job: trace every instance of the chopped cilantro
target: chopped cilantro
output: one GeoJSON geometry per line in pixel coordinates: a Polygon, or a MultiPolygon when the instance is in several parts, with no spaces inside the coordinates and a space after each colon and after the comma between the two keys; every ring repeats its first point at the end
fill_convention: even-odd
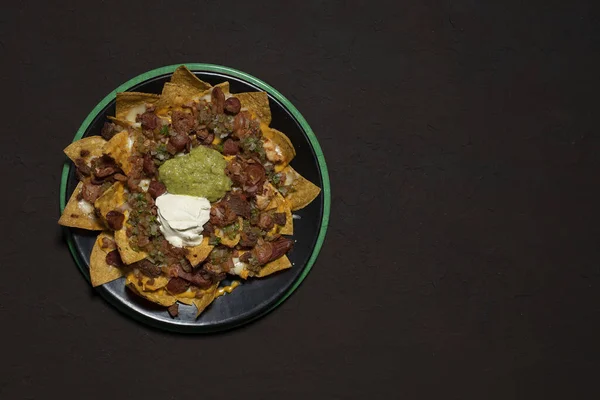
{"type": "Polygon", "coordinates": [[[167,136],[169,133],[169,126],[167,125],[163,125],[160,130],[160,134],[164,136],[167,136]]]}

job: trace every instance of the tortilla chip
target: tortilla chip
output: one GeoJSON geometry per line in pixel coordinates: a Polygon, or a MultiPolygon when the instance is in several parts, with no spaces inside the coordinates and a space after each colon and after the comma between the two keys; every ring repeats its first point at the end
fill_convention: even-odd
{"type": "MultiPolygon", "coordinates": [[[[268,183],[263,184],[268,196],[271,196],[271,200],[269,204],[265,209],[266,211],[273,210],[278,213],[286,213],[286,224],[282,227],[276,224],[269,232],[270,235],[276,234],[293,235],[293,219],[291,211],[291,205],[272,184],[268,183]]],[[[260,199],[258,195],[256,199],[260,199]]]]}
{"type": "Polygon", "coordinates": [[[116,125],[124,129],[128,127],[134,127],[135,122],[131,122],[126,120],[119,119],[115,117],[111,116],[106,117],[113,122],[116,125]]]}
{"type": "Polygon", "coordinates": [[[289,165],[282,171],[286,176],[286,181],[292,178],[291,190],[286,194],[285,198],[291,205],[292,212],[305,207],[313,201],[318,196],[321,191],[321,189],[303,177],[290,166],[289,165]]]}
{"type": "Polygon", "coordinates": [[[190,97],[193,97],[211,88],[213,86],[208,83],[201,80],[185,66],[183,65],[174,70],[170,83],[181,87],[191,94],[190,97]]]}
{"type": "Polygon", "coordinates": [[[196,266],[200,263],[205,260],[214,247],[209,244],[209,237],[204,236],[202,241],[199,245],[192,247],[187,247],[186,257],[194,268],[196,266]]]}
{"type": "Polygon", "coordinates": [[[214,300],[217,289],[219,285],[219,281],[210,287],[204,290],[201,290],[200,293],[202,293],[201,297],[197,297],[193,300],[193,304],[196,306],[197,310],[196,318],[200,317],[199,316],[208,306],[214,300]]]}
{"type": "Polygon", "coordinates": [[[145,276],[142,277],[142,285],[144,291],[155,291],[164,288],[168,283],[170,279],[166,277],[161,275],[153,278],[145,276]]]}
{"type": "Polygon", "coordinates": [[[122,260],[125,264],[131,264],[141,260],[147,257],[147,254],[144,252],[139,252],[134,250],[131,246],[128,238],[126,233],[128,216],[129,216],[129,212],[125,210],[125,220],[122,228],[114,233],[117,246],[120,255],[122,260]]]}
{"type": "Polygon", "coordinates": [[[103,155],[103,147],[106,143],[106,140],[100,136],[91,136],[79,140],[72,143],[63,150],[66,155],[74,162],[78,159],[82,158],[89,167],[92,158],[99,157],[103,155]],[[87,152],[86,156],[81,156],[81,152],[87,152]]]}
{"type": "MultiPolygon", "coordinates": [[[[170,109],[179,110],[183,104],[193,100],[197,101],[201,99],[209,102],[211,98],[212,88],[203,91],[199,91],[195,89],[192,89],[186,86],[179,85],[169,82],[164,84],[160,100],[157,104],[157,114],[164,115],[170,109]]],[[[216,87],[220,87],[224,93],[229,93],[229,82],[224,82],[215,86],[216,87]]]]}
{"type": "Polygon", "coordinates": [[[99,212],[102,217],[105,218],[107,213],[120,207],[125,203],[125,188],[122,182],[116,182],[109,188],[95,201],[94,206],[99,212]]]}
{"type": "Polygon", "coordinates": [[[269,140],[265,142],[264,147],[268,152],[269,141],[277,147],[282,160],[275,163],[275,171],[279,172],[285,168],[291,161],[295,157],[296,153],[295,149],[289,138],[283,133],[275,129],[269,127],[261,123],[261,130],[264,137],[269,140]]]}
{"type": "Polygon", "coordinates": [[[177,85],[173,83],[168,82],[164,84],[160,100],[157,104],[157,114],[165,114],[169,107],[179,107],[187,101],[186,92],[184,87],[177,85]]]}
{"type": "Polygon", "coordinates": [[[128,273],[126,279],[126,283],[127,287],[131,289],[135,293],[144,298],[159,305],[167,307],[173,305],[177,300],[174,296],[170,295],[165,289],[161,289],[154,291],[146,291],[143,289],[143,285],[140,285],[139,280],[133,272],[128,273]]]}
{"type": "Polygon", "coordinates": [[[147,103],[151,104],[155,104],[160,100],[160,96],[156,94],[133,92],[121,92],[116,94],[116,110],[115,114],[116,118],[134,123],[136,122],[136,116],[145,112],[147,103]]]}
{"type": "Polygon", "coordinates": [[[247,92],[243,93],[238,93],[233,95],[240,100],[243,111],[245,109],[249,111],[264,124],[269,125],[272,119],[271,112],[269,105],[268,96],[266,92],[247,92]]]}
{"type": "Polygon", "coordinates": [[[58,222],[60,225],[64,226],[89,230],[104,230],[105,227],[101,220],[96,216],[92,205],[84,200],[78,200],[77,197],[82,192],[83,182],[79,182],[66,205],[62,214],[58,222]],[[92,210],[86,210],[82,209],[81,205],[85,205],[92,210]]]}
{"type": "Polygon", "coordinates": [[[125,174],[129,174],[131,172],[132,166],[129,160],[132,153],[132,147],[133,143],[130,141],[130,135],[128,130],[123,130],[111,138],[104,146],[103,153],[113,158],[119,167],[123,170],[125,174]]]}
{"type": "Polygon", "coordinates": [[[279,206],[277,211],[286,213],[286,223],[279,231],[280,234],[285,235],[293,235],[293,218],[291,210],[291,204],[286,200],[284,200],[284,203],[279,206]]]}
{"type": "Polygon", "coordinates": [[[118,268],[108,264],[106,261],[106,256],[109,252],[114,250],[116,247],[114,244],[112,232],[103,232],[98,235],[90,256],[90,274],[92,286],[95,287],[110,282],[123,276],[123,272],[118,268]],[[105,238],[111,241],[112,245],[106,248],[104,248],[102,243],[105,238]]]}
{"type": "Polygon", "coordinates": [[[291,268],[292,264],[286,255],[283,255],[282,257],[264,265],[257,275],[255,276],[260,277],[264,277],[272,274],[279,271],[291,268]]]}

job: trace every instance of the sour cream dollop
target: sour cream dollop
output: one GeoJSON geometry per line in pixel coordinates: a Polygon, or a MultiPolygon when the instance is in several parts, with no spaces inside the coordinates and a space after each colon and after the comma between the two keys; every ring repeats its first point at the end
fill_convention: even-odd
{"type": "Polygon", "coordinates": [[[157,207],[160,225],[160,229],[168,242],[172,245],[179,248],[186,246],[195,246],[200,244],[203,239],[202,233],[204,224],[210,220],[210,203],[207,198],[166,193],[156,198],[155,203],[157,207]]]}

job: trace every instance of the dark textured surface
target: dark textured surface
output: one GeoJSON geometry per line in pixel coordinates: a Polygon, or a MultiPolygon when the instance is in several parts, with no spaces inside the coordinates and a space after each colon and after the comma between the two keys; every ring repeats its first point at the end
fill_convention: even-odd
{"type": "Polygon", "coordinates": [[[45,399],[64,392],[66,398],[127,398],[162,399],[234,397],[253,398],[471,398],[475,399],[598,398],[597,374],[600,368],[600,265],[597,176],[600,164],[597,116],[600,62],[598,11],[593,1],[478,2],[462,1],[360,2],[282,1],[263,6],[249,2],[166,2],[150,7],[148,2],[48,2],[34,7],[32,2],[9,2],[0,12],[0,38],[3,133],[0,138],[4,190],[0,298],[1,342],[0,399],[45,399]],[[177,336],[146,329],[121,315],[92,292],[73,263],[56,226],[62,150],[92,107],[115,86],[142,72],[158,66],[191,61],[229,65],[266,80],[294,102],[318,134],[331,171],[333,203],[329,233],[318,262],[300,289],[277,311],[245,328],[216,336],[177,336]]]}

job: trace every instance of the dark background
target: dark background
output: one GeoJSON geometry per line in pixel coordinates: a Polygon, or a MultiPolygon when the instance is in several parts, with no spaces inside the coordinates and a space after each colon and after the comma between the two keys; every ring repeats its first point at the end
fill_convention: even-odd
{"type": "Polygon", "coordinates": [[[600,369],[600,247],[598,172],[600,144],[597,118],[600,63],[598,15],[591,1],[412,1],[296,1],[58,2],[9,2],[0,12],[1,96],[2,244],[0,291],[0,399],[84,398],[88,399],[277,398],[471,398],[476,399],[599,398],[597,376],[600,369]],[[319,137],[329,166],[333,192],[330,229],[319,259],[301,288],[275,312],[244,328],[213,336],[183,336],[158,332],[132,322],[95,295],[73,263],[57,225],[59,180],[65,147],[93,106],[117,85],[151,68],[183,62],[206,62],[226,65],[251,73],[276,87],[298,107],[319,137]]]}

